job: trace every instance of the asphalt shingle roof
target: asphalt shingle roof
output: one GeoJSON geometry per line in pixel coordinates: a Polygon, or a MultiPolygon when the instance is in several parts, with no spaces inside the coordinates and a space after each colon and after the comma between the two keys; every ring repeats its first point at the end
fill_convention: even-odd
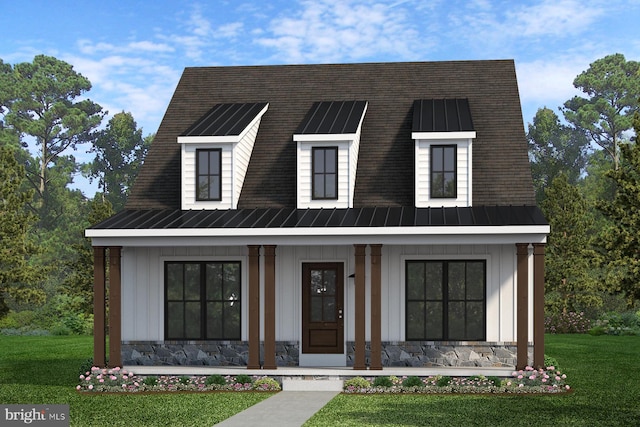
{"type": "Polygon", "coordinates": [[[362,128],[353,207],[414,207],[414,143],[411,137],[415,100],[444,99],[467,99],[477,137],[473,148],[473,205],[535,205],[534,194],[514,65],[510,60],[492,61],[470,61],[220,67],[189,68],[185,69],[127,202],[127,209],[180,209],[180,149],[177,138],[215,105],[269,103],[269,108],[262,118],[238,205],[239,209],[268,208],[296,208],[296,145],[292,137],[315,102],[366,100],[368,104],[362,128]]]}

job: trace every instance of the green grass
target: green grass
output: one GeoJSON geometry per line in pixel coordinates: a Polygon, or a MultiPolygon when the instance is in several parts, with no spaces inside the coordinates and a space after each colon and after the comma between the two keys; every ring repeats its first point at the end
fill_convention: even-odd
{"type": "MultiPolygon", "coordinates": [[[[339,395],[307,422],[304,426],[426,426],[430,425],[455,426],[631,426],[640,424],[640,337],[628,337],[576,335],[547,335],[547,354],[556,358],[567,376],[574,393],[563,395],[512,395],[490,396],[454,395],[339,395]]],[[[211,426],[271,395],[271,393],[228,393],[136,395],[132,394],[80,394],[75,391],[79,366],[91,355],[92,337],[28,337],[0,336],[0,403],[70,404],[71,424],[83,426],[164,426],[169,425],[192,426],[211,426]]]]}
{"type": "Polygon", "coordinates": [[[556,358],[568,377],[567,381],[573,388],[573,393],[562,395],[512,395],[490,396],[455,395],[339,395],[308,421],[304,426],[427,426],[431,425],[446,426],[640,426],[640,337],[627,337],[576,335],[546,335],[546,353],[556,358]]]}
{"type": "Polygon", "coordinates": [[[92,355],[92,337],[56,337],[0,336],[0,403],[59,404],[70,404],[71,426],[212,426],[273,394],[263,392],[137,395],[99,394],[81,394],[75,390],[78,380],[79,366],[92,355]]]}

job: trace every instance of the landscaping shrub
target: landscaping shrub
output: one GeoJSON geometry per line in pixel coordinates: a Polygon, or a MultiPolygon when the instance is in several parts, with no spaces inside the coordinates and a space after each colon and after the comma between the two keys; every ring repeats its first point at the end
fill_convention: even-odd
{"type": "Polygon", "coordinates": [[[500,387],[502,385],[503,381],[503,379],[499,377],[494,376],[490,376],[486,378],[489,381],[496,387],[500,387]]]}
{"type": "Polygon", "coordinates": [[[393,386],[393,382],[390,378],[385,376],[380,376],[382,377],[376,377],[376,378],[373,383],[374,388],[375,387],[391,387],[393,386]]]}
{"type": "Polygon", "coordinates": [[[577,313],[575,312],[561,312],[552,314],[545,317],[545,330],[550,333],[586,333],[591,329],[590,320],[585,317],[584,312],[577,313]]]}
{"type": "Polygon", "coordinates": [[[442,376],[437,379],[436,384],[439,387],[444,387],[450,384],[451,382],[451,377],[447,376],[442,376]]]}
{"type": "Polygon", "coordinates": [[[595,322],[593,327],[588,331],[592,335],[633,335],[637,336],[640,335],[640,312],[627,311],[622,313],[614,312],[609,312],[604,314],[595,322]]]}
{"type": "Polygon", "coordinates": [[[227,383],[226,379],[222,376],[218,374],[215,374],[210,376],[205,380],[205,384],[208,386],[213,385],[219,385],[221,386],[226,384],[227,383]]]}
{"type": "Polygon", "coordinates": [[[553,367],[557,370],[560,370],[559,364],[557,360],[553,357],[546,354],[544,356],[544,366],[549,367],[553,367]]]}
{"type": "Polygon", "coordinates": [[[402,386],[407,387],[420,387],[424,386],[424,384],[420,378],[415,376],[410,376],[403,380],[402,385],[402,386]]]}
{"type": "Polygon", "coordinates": [[[236,384],[252,384],[253,382],[252,378],[249,376],[245,374],[240,374],[242,375],[238,375],[235,380],[236,384]]]}
{"type": "Polygon", "coordinates": [[[254,390],[275,391],[280,390],[280,385],[275,379],[267,377],[263,377],[258,379],[254,381],[253,386],[254,390]]]}
{"type": "Polygon", "coordinates": [[[154,386],[157,384],[158,380],[158,378],[154,376],[148,376],[144,378],[143,383],[148,386],[154,386]]]}
{"type": "Polygon", "coordinates": [[[358,391],[358,390],[370,388],[371,385],[369,381],[362,377],[354,377],[344,381],[344,386],[345,390],[354,391],[358,391]]]}

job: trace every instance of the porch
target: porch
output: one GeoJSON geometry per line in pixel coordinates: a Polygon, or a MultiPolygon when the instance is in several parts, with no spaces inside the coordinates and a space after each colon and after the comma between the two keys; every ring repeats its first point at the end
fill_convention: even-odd
{"type": "MultiPolygon", "coordinates": [[[[379,329],[381,325],[380,310],[381,298],[380,294],[381,278],[380,270],[382,244],[355,244],[351,256],[354,261],[352,289],[354,336],[354,341],[347,341],[347,357],[351,364],[339,370],[354,369],[357,376],[359,371],[370,372],[384,368],[382,375],[396,375],[388,373],[392,367],[385,364],[381,355],[386,343],[382,339],[379,329]],[[365,335],[366,322],[371,326],[370,340],[365,335]],[[366,286],[365,277],[370,279],[366,286]]],[[[210,373],[214,369],[242,369],[246,372],[257,371],[264,376],[269,371],[288,369],[279,362],[276,337],[274,329],[275,305],[274,297],[276,262],[276,245],[248,245],[247,249],[248,257],[248,336],[244,343],[248,348],[248,359],[241,363],[242,367],[222,368],[190,366],[188,370],[203,369],[210,373]]],[[[535,366],[542,366],[544,353],[543,340],[544,323],[539,311],[543,306],[543,272],[544,244],[518,244],[505,249],[517,255],[517,293],[513,293],[517,316],[517,341],[509,344],[517,348],[517,362],[507,362],[521,368],[532,361],[535,366]],[[533,305],[528,292],[528,279],[533,278],[533,305]],[[533,355],[531,351],[528,328],[533,327],[533,355]],[[533,325],[529,324],[531,305],[534,309],[533,325]]],[[[109,260],[109,303],[110,361],[113,366],[133,363],[123,356],[123,346],[127,346],[127,338],[120,339],[122,325],[120,309],[121,295],[120,247],[94,247],[96,266],[96,326],[94,356],[95,364],[103,364],[104,359],[105,293],[105,261],[109,260]]],[[[430,369],[442,375],[443,366],[421,368],[419,364],[411,364],[410,370],[430,369]]],[[[326,366],[338,366],[325,356],[326,366]]],[[[168,341],[158,341],[162,344],[175,344],[168,341]]],[[[470,368],[477,373],[480,366],[470,368]]],[[[460,368],[450,368],[457,372],[460,368]]],[[[505,367],[508,372],[513,367],[505,367]]]]}

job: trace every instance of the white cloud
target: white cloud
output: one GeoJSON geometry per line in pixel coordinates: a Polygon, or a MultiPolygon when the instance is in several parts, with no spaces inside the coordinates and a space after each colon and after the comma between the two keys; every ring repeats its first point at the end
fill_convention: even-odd
{"type": "MultiPolygon", "coordinates": [[[[301,1],[301,9],[272,20],[268,29],[268,34],[255,39],[256,44],[273,49],[276,57],[283,61],[296,63],[307,62],[329,62],[359,60],[377,55],[391,55],[397,58],[415,59],[430,45],[427,39],[419,39],[418,33],[414,28],[406,9],[399,7],[391,7],[382,3],[373,3],[355,0],[319,0],[319,1],[301,1]]],[[[401,6],[400,2],[391,6],[401,6]]]]}
{"type": "Polygon", "coordinates": [[[460,42],[470,46],[483,57],[505,57],[507,52],[539,52],[548,50],[554,46],[561,48],[575,44],[576,37],[584,35],[585,40],[594,30],[594,26],[601,25],[601,20],[606,11],[602,0],[596,0],[587,2],[576,0],[536,0],[525,2],[499,1],[489,2],[482,0],[476,0],[450,12],[447,18],[447,27],[451,29],[448,38],[452,41],[459,37],[460,42]]]}
{"type": "Polygon", "coordinates": [[[238,36],[244,28],[244,24],[241,22],[234,22],[219,26],[215,31],[215,38],[234,38],[238,36]]]}
{"type": "Polygon", "coordinates": [[[507,12],[505,24],[512,34],[526,37],[540,35],[551,35],[564,37],[578,34],[587,30],[606,10],[595,2],[588,2],[572,0],[544,0],[540,3],[529,6],[521,6],[516,10],[507,12]]]}

